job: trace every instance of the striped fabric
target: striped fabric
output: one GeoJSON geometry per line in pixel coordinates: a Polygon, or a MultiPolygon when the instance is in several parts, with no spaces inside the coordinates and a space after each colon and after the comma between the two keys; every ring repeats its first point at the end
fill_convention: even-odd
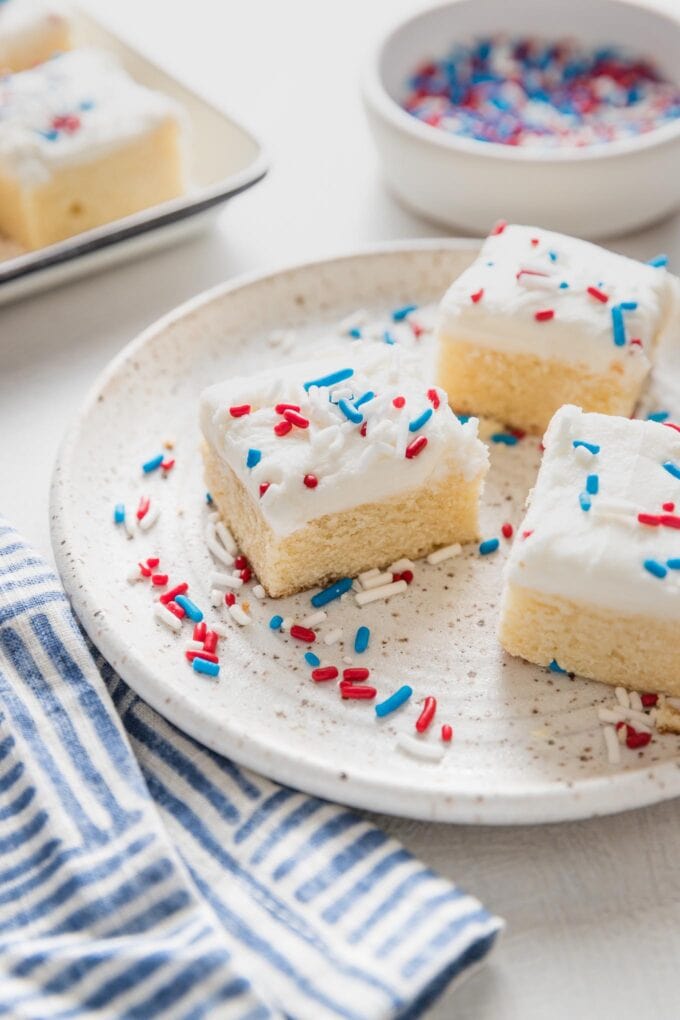
{"type": "Polygon", "coordinates": [[[361,815],[277,785],[240,768],[180,733],[138,698],[84,640],[56,577],[8,524],[0,522],[0,1016],[36,1019],[95,1017],[154,1018],[348,1018],[417,1018],[452,979],[460,977],[487,954],[502,926],[476,900],[430,871],[361,815]]]}

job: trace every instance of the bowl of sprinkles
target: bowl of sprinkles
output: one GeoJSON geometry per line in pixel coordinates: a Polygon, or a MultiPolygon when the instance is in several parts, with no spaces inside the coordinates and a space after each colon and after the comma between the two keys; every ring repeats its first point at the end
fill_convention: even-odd
{"type": "Polygon", "coordinates": [[[481,233],[498,217],[542,222],[546,227],[591,238],[617,235],[663,218],[680,206],[680,20],[646,6],[615,0],[516,0],[511,6],[499,0],[460,0],[425,11],[399,24],[380,43],[370,59],[363,82],[365,105],[389,189],[408,207],[439,224],[481,233]]]}

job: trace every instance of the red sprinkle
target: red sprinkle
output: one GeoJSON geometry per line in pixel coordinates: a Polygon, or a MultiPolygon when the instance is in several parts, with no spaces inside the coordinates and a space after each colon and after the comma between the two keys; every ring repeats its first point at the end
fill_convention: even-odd
{"type": "Polygon", "coordinates": [[[654,693],[645,693],[641,695],[641,702],[644,707],[653,707],[657,705],[658,699],[658,695],[654,693]]]}
{"type": "Polygon", "coordinates": [[[428,442],[427,437],[421,435],[413,440],[406,448],[405,452],[405,456],[407,459],[411,459],[419,455],[426,446],[428,442]]]}
{"type": "Polygon", "coordinates": [[[534,316],[536,320],[541,322],[550,320],[554,318],[555,313],[553,309],[545,309],[536,312],[534,316]]]}
{"type": "Polygon", "coordinates": [[[204,642],[204,651],[210,653],[215,653],[216,651],[219,639],[219,635],[213,630],[209,630],[206,634],[204,642]]]}
{"type": "Polygon", "coordinates": [[[549,274],[540,270],[526,269],[520,269],[516,274],[516,279],[518,280],[524,275],[544,277],[548,278],[549,274]]]}
{"type": "Polygon", "coordinates": [[[152,570],[144,564],[140,563],[138,564],[140,571],[141,575],[146,578],[150,578],[152,575],[152,570]]]}
{"type": "Polygon", "coordinates": [[[277,436],[281,437],[286,435],[291,432],[293,427],[291,423],[285,420],[278,423],[274,426],[274,431],[277,436]]]}
{"type": "Polygon", "coordinates": [[[275,406],[275,412],[278,414],[282,414],[289,410],[299,412],[301,407],[298,405],[286,403],[280,403],[275,406]]]}
{"type": "Polygon", "coordinates": [[[368,422],[364,421],[361,426],[359,431],[361,436],[366,438],[367,428],[367,423],[368,422]]]}
{"type": "Polygon", "coordinates": [[[415,724],[415,727],[418,733],[423,733],[427,730],[435,715],[437,707],[437,701],[432,695],[425,698],[422,710],[415,724]]]}
{"type": "Polygon", "coordinates": [[[145,516],[148,512],[150,505],[150,498],[146,496],[141,496],[136,513],[137,519],[141,521],[145,516]]]}
{"type": "Polygon", "coordinates": [[[167,604],[174,600],[176,596],[186,593],[188,590],[188,583],[182,582],[160,596],[161,603],[167,604]]]}
{"type": "Polygon", "coordinates": [[[427,392],[427,396],[432,404],[434,409],[437,410],[440,406],[440,398],[438,393],[435,388],[430,388],[427,392]]]}
{"type": "Polygon", "coordinates": [[[238,570],[243,570],[249,565],[246,557],[241,554],[236,556],[234,563],[234,567],[238,570]]]}
{"type": "Polygon", "coordinates": [[[243,405],[238,405],[230,407],[229,411],[230,415],[234,418],[238,418],[246,415],[250,413],[251,409],[251,404],[245,404],[243,405]]]}
{"type": "Polygon", "coordinates": [[[526,530],[522,532],[522,539],[525,540],[529,538],[533,533],[533,529],[529,529],[531,530],[526,530]]]}
{"type": "Polygon", "coordinates": [[[309,427],[309,420],[295,411],[289,409],[284,412],[284,417],[286,421],[292,425],[302,429],[305,429],[309,427]]]}
{"type": "Polygon", "coordinates": [[[647,513],[638,513],[637,518],[638,522],[642,524],[653,526],[658,526],[661,521],[660,515],[655,515],[647,513]]]}
{"type": "Polygon", "coordinates": [[[411,328],[413,335],[417,340],[423,333],[425,331],[423,326],[413,320],[409,319],[409,324],[411,328]]]}
{"type": "Polygon", "coordinates": [[[185,657],[190,661],[196,658],[203,659],[213,663],[219,663],[219,657],[215,654],[201,650],[187,650],[185,653],[185,657]]]}
{"type": "Polygon", "coordinates": [[[539,243],[539,238],[533,236],[530,240],[531,245],[536,247],[539,243]]]}
{"type": "Polygon", "coordinates": [[[232,592],[226,592],[224,598],[225,604],[230,607],[236,604],[236,595],[232,592]]]}
{"type": "Polygon", "coordinates": [[[242,581],[246,583],[250,580],[252,576],[252,572],[250,567],[246,567],[240,571],[239,575],[242,581]]]}
{"type": "Polygon", "coordinates": [[[626,724],[627,735],[626,740],[626,746],[631,749],[638,749],[646,746],[651,742],[652,734],[648,732],[638,731],[628,724],[626,724]]]}
{"type": "Polygon", "coordinates": [[[270,482],[260,483],[259,490],[259,494],[260,498],[262,498],[270,486],[270,482]]]}
{"type": "Polygon", "coordinates": [[[662,504],[662,509],[667,512],[671,513],[675,511],[675,502],[666,502],[662,504]]]}
{"type": "Polygon", "coordinates": [[[303,641],[306,643],[313,643],[316,639],[316,635],[314,631],[308,628],[296,624],[291,627],[290,632],[291,637],[298,640],[303,641]]]}
{"type": "Polygon", "coordinates": [[[402,580],[406,581],[407,584],[411,584],[414,576],[412,570],[406,570],[399,573],[393,573],[392,577],[394,582],[402,580]]]}
{"type": "Polygon", "coordinates": [[[441,728],[441,740],[447,743],[451,741],[453,737],[453,731],[452,727],[448,724],[443,724],[441,728]]]}
{"type": "Polygon", "coordinates": [[[519,440],[525,439],[527,433],[524,429],[512,427],[506,427],[506,429],[510,434],[514,436],[519,440]]]}
{"type": "Polygon", "coordinates": [[[603,303],[607,303],[609,299],[608,295],[598,288],[590,285],[587,289],[587,293],[591,295],[594,298],[603,303]]]}
{"type": "Polygon", "coordinates": [[[55,116],[52,120],[52,126],[56,131],[63,130],[69,134],[73,134],[80,128],[81,124],[80,118],[75,115],[70,114],[66,115],[55,116]]]}
{"type": "Polygon", "coordinates": [[[321,667],[313,669],[311,675],[312,679],[317,682],[321,682],[331,680],[337,678],[338,674],[338,669],[334,666],[329,666],[325,667],[321,667]]]}
{"type": "Polygon", "coordinates": [[[159,587],[165,587],[168,582],[168,574],[157,573],[159,574],[153,574],[151,578],[152,585],[159,587]]]}
{"type": "Polygon", "coordinates": [[[513,535],[514,530],[512,524],[507,522],[502,525],[501,530],[502,536],[509,540],[513,535]]]}
{"type": "MultiPolygon", "coordinates": [[[[169,601],[166,605],[166,608],[175,616],[179,619],[183,619],[186,615],[185,609],[178,604],[173,601],[169,601]]],[[[163,596],[161,596],[161,601],[163,601],[163,596]]]]}
{"type": "Polygon", "coordinates": [[[160,557],[149,557],[146,561],[146,565],[151,568],[157,568],[160,562],[160,557]]]}
{"type": "Polygon", "coordinates": [[[469,295],[473,303],[478,303],[484,295],[484,289],[480,288],[479,290],[469,295]]]}
{"type": "Polygon", "coordinates": [[[400,409],[404,407],[406,402],[405,398],[402,396],[396,396],[392,401],[394,408],[400,409]]]}
{"type": "Polygon", "coordinates": [[[641,339],[637,338],[633,338],[629,341],[631,345],[636,345],[642,347],[643,343],[641,339]]]}
{"type": "Polygon", "coordinates": [[[660,524],[663,526],[680,529],[680,516],[675,515],[671,514],[665,514],[660,516],[660,524]]]}
{"type": "Polygon", "coordinates": [[[343,681],[347,682],[362,681],[368,679],[369,675],[369,669],[365,667],[351,667],[343,670],[343,681]]]}
{"type": "Polygon", "coordinates": [[[680,432],[680,425],[667,421],[662,423],[664,426],[669,427],[679,432],[680,432]]]}
{"type": "Polygon", "coordinates": [[[303,480],[305,487],[312,489],[317,487],[318,483],[318,479],[315,475],[310,473],[305,475],[303,480]]]}
{"type": "Polygon", "coordinates": [[[170,471],[174,467],[175,463],[175,459],[169,459],[161,463],[161,469],[166,473],[170,471]]]}
{"type": "Polygon", "coordinates": [[[497,236],[503,233],[507,226],[508,225],[506,220],[499,220],[493,227],[491,231],[489,236],[497,236]]]}
{"type": "Polygon", "coordinates": [[[368,686],[356,685],[352,683],[343,683],[341,682],[339,686],[341,695],[344,700],[371,700],[376,697],[377,691],[376,687],[368,686]]]}
{"type": "Polygon", "coordinates": [[[204,620],[199,622],[195,624],[193,631],[193,640],[203,642],[205,638],[207,631],[207,626],[204,620]]]}

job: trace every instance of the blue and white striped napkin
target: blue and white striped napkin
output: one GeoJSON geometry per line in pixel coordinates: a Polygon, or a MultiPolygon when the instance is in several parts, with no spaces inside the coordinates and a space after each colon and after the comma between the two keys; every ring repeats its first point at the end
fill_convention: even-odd
{"type": "Polygon", "coordinates": [[[10,526],[0,521],[0,1015],[31,1020],[59,1018],[279,1018],[409,1018],[421,1015],[450,981],[465,974],[488,953],[502,925],[475,900],[431,871],[359,814],[282,787],[242,769],[186,737],[140,700],[85,641],[56,577],[10,526]]]}

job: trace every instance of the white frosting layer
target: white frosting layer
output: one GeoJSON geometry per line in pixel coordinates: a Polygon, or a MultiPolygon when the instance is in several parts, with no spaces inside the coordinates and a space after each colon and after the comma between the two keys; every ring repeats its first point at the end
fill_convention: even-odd
{"type": "Polygon", "coordinates": [[[664,468],[664,464],[675,465],[680,474],[680,432],[655,422],[588,413],[568,404],[555,414],[545,435],[545,453],[528,509],[506,567],[506,579],[513,584],[614,611],[680,620],[680,569],[668,568],[668,561],[680,560],[680,530],[673,526],[640,524],[637,514],[646,513],[655,517],[680,515],[680,479],[664,468]],[[650,559],[667,571],[664,577],[653,576],[643,565],[650,559]],[[598,493],[587,495],[587,476],[597,476],[598,493]],[[601,447],[595,455],[584,448],[573,445],[580,440],[601,447]],[[581,510],[580,495],[591,503],[588,511],[581,510]],[[675,511],[663,510],[663,504],[675,503],[675,511]],[[525,539],[521,537],[525,531],[533,532],[525,539]]]}
{"type": "Polygon", "coordinates": [[[581,240],[530,226],[507,225],[501,233],[488,237],[477,260],[453,283],[442,301],[439,327],[452,339],[460,338],[506,353],[524,353],[583,365],[589,372],[604,373],[612,368],[640,384],[649,371],[653,349],[669,323],[677,302],[677,281],[665,269],[652,267],[581,240]],[[614,341],[612,308],[623,303],[637,303],[636,309],[622,311],[626,344],[618,347],[614,341]],[[605,303],[588,293],[587,287],[595,287],[609,298],[605,303]],[[553,310],[554,316],[548,321],[537,321],[535,313],[553,310]],[[629,342],[635,339],[642,341],[642,346],[629,342]]]}
{"type": "Polygon", "coordinates": [[[93,49],[81,49],[66,53],[34,68],[0,80],[0,171],[27,184],[38,184],[48,180],[55,170],[99,157],[160,125],[166,118],[180,118],[179,107],[171,99],[137,84],[110,55],[93,49]]]}
{"type": "Polygon", "coordinates": [[[12,65],[14,53],[18,51],[26,52],[32,48],[42,48],[43,42],[51,37],[57,24],[67,19],[61,4],[44,0],[0,0],[0,68],[12,65]]]}
{"type": "Polygon", "coordinates": [[[399,351],[390,347],[359,354],[351,353],[291,364],[257,376],[232,379],[209,388],[201,396],[201,423],[204,435],[216,454],[235,472],[274,531],[282,537],[296,531],[314,519],[368,503],[379,502],[413,489],[433,483],[455,470],[469,481],[486,472],[489,458],[485,447],[477,438],[477,421],[461,424],[449,408],[443,390],[437,390],[438,409],[427,395],[429,386],[401,368],[399,351]],[[278,437],[273,427],[284,419],[274,408],[279,403],[294,403],[310,424],[308,428],[294,427],[285,437],[278,437]],[[352,367],[352,377],[335,385],[305,388],[304,383],[352,367]],[[360,421],[350,421],[337,403],[342,397],[351,404],[370,391],[376,395],[359,406],[360,421]],[[422,435],[428,443],[416,457],[405,457],[406,446],[422,435]],[[242,417],[231,417],[230,407],[251,404],[252,412],[242,417]],[[417,431],[409,431],[409,424],[427,411],[433,412],[417,431]],[[248,450],[258,450],[262,458],[256,466],[247,468],[248,450]],[[318,480],[317,488],[308,488],[302,479],[312,473],[318,480]],[[404,396],[404,408],[393,406],[394,397],[404,396]],[[260,497],[259,486],[269,482],[268,490],[260,497]],[[365,422],[366,436],[360,433],[365,422]]]}

